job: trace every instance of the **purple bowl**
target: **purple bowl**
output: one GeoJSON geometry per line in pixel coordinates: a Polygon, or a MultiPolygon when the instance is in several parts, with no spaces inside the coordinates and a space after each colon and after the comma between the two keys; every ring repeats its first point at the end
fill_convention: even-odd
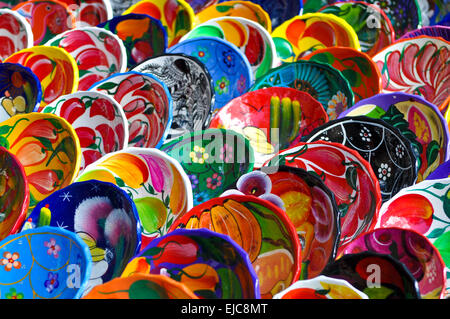
{"type": "Polygon", "coordinates": [[[447,161],[443,163],[434,170],[426,179],[427,180],[434,180],[446,178],[450,177],[450,160],[447,161]]]}
{"type": "Polygon", "coordinates": [[[436,25],[432,26],[428,26],[424,27],[411,31],[403,35],[400,39],[413,38],[415,37],[424,35],[434,37],[440,37],[447,41],[450,41],[450,26],[436,25]]]}

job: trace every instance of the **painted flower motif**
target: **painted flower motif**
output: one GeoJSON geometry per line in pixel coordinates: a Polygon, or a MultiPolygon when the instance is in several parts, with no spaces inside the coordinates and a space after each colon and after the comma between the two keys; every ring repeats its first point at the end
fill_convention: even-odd
{"type": "Polygon", "coordinates": [[[49,272],[48,274],[48,278],[44,283],[44,285],[48,293],[52,293],[55,289],[59,287],[58,275],[57,273],[49,272]]]}
{"type": "Polygon", "coordinates": [[[234,157],[234,152],[233,147],[227,144],[225,144],[221,147],[219,157],[223,162],[227,163],[232,162],[232,161],[234,157]]]}
{"type": "Polygon", "coordinates": [[[197,176],[195,175],[188,175],[188,177],[191,183],[192,187],[192,189],[195,189],[197,186],[199,182],[197,176]]]}
{"type": "Polygon", "coordinates": [[[9,252],[5,252],[3,255],[4,258],[0,261],[1,266],[5,266],[5,271],[11,271],[12,268],[19,269],[21,266],[21,262],[19,261],[18,260],[20,256],[17,252],[15,252],[12,254],[9,252]]]}
{"type": "Polygon", "coordinates": [[[207,159],[209,158],[209,154],[205,152],[205,148],[195,145],[192,152],[190,152],[190,157],[193,163],[195,163],[204,164],[207,159]]]}
{"type": "Polygon", "coordinates": [[[209,51],[206,48],[202,47],[198,47],[197,52],[196,50],[195,55],[203,62],[204,62],[209,59],[210,55],[209,51]]]}
{"type": "Polygon", "coordinates": [[[227,50],[222,52],[223,60],[223,61],[226,65],[229,68],[233,68],[235,65],[235,58],[234,54],[232,50],[227,50]]]}
{"type": "Polygon", "coordinates": [[[61,249],[62,248],[58,245],[56,243],[55,239],[51,238],[49,242],[46,241],[44,242],[44,246],[48,248],[47,253],[48,255],[52,255],[56,258],[60,257],[59,256],[59,253],[61,249]]]}
{"type": "Polygon", "coordinates": [[[336,119],[338,115],[347,109],[348,101],[347,102],[347,97],[340,91],[338,91],[332,98],[328,103],[327,112],[329,116],[330,120],[335,119],[336,119]]]}
{"type": "Polygon", "coordinates": [[[242,74],[237,82],[237,88],[238,92],[242,95],[246,89],[246,83],[247,85],[246,79],[243,74],[242,74]]]}
{"type": "Polygon", "coordinates": [[[382,163],[380,167],[378,169],[378,177],[384,181],[386,181],[387,178],[391,176],[391,167],[388,166],[388,164],[382,163]]]}
{"type": "Polygon", "coordinates": [[[384,12],[384,13],[389,14],[391,13],[391,2],[388,0],[384,0],[380,1],[376,1],[375,4],[379,6],[384,12]]]}
{"type": "Polygon", "coordinates": [[[218,94],[221,95],[228,92],[228,87],[230,83],[228,79],[224,76],[222,78],[216,81],[216,84],[215,89],[218,94]]]}
{"type": "Polygon", "coordinates": [[[362,140],[362,141],[366,142],[370,142],[371,140],[372,134],[371,134],[369,129],[368,128],[364,126],[361,130],[359,134],[362,140]]]}
{"type": "Polygon", "coordinates": [[[195,206],[199,205],[208,200],[209,200],[209,196],[208,196],[207,192],[200,192],[194,196],[193,201],[194,206],[195,206]]]}
{"type": "Polygon", "coordinates": [[[220,176],[216,173],[215,172],[212,176],[207,178],[206,180],[207,184],[207,188],[214,190],[222,184],[222,176],[220,176]]]}
{"type": "Polygon", "coordinates": [[[16,292],[18,291],[14,288],[11,288],[8,293],[5,294],[6,299],[24,299],[24,294],[20,292],[16,292]]]}
{"type": "Polygon", "coordinates": [[[401,159],[405,154],[405,150],[403,146],[401,145],[397,145],[395,148],[395,153],[397,157],[401,159]]]}
{"type": "Polygon", "coordinates": [[[330,141],[329,137],[326,135],[321,135],[319,139],[323,141],[330,141]]]}

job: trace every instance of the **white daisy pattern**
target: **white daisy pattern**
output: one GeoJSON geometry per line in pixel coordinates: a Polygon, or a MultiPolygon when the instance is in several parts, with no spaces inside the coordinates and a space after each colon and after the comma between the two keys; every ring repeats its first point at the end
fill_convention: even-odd
{"type": "Polygon", "coordinates": [[[385,163],[382,163],[378,169],[378,177],[384,181],[391,176],[391,167],[389,167],[389,165],[385,163]]]}
{"type": "Polygon", "coordinates": [[[405,154],[405,150],[403,146],[404,145],[397,145],[395,148],[395,153],[397,157],[401,159],[403,158],[405,154]]]}
{"type": "Polygon", "coordinates": [[[370,142],[371,140],[372,135],[370,131],[367,127],[366,128],[364,125],[359,134],[362,140],[362,141],[366,142],[370,142]]]}

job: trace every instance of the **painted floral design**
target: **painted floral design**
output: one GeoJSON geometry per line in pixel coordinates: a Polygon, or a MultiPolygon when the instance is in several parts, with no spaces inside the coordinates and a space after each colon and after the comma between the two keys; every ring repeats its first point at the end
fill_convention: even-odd
{"type": "Polygon", "coordinates": [[[359,134],[361,138],[362,141],[366,142],[370,142],[371,140],[372,135],[370,131],[367,127],[363,127],[360,132],[359,134]]]}
{"type": "Polygon", "coordinates": [[[221,186],[222,182],[222,176],[220,176],[216,173],[214,173],[210,178],[209,176],[206,180],[207,184],[207,187],[213,190],[217,189],[216,188],[221,186]]]}
{"type": "Polygon", "coordinates": [[[404,149],[403,145],[397,145],[395,148],[395,152],[396,156],[400,158],[400,159],[404,157],[405,155],[405,147],[404,149]]]}
{"type": "Polygon", "coordinates": [[[21,262],[18,260],[20,256],[19,253],[15,252],[11,254],[10,252],[5,252],[3,255],[4,258],[0,260],[0,264],[6,267],[4,267],[5,271],[10,271],[13,269],[11,268],[19,269],[21,266],[21,262]]]}
{"type": "Polygon", "coordinates": [[[12,54],[21,50],[28,47],[30,41],[30,37],[27,33],[24,25],[21,20],[11,13],[3,9],[0,12],[0,43],[3,43],[0,47],[0,61],[5,59],[12,54]]]}
{"type": "Polygon", "coordinates": [[[384,163],[382,163],[378,169],[378,177],[384,181],[391,176],[391,168],[388,164],[384,163]]]}
{"type": "Polygon", "coordinates": [[[210,53],[208,49],[204,47],[198,47],[197,51],[194,53],[197,58],[199,58],[200,61],[204,63],[210,58],[210,53]]]}
{"type": "Polygon", "coordinates": [[[44,242],[44,246],[48,248],[47,250],[47,254],[54,257],[55,258],[59,258],[59,254],[61,250],[61,248],[57,243],[56,245],[56,240],[53,238],[51,238],[50,241],[46,241],[44,242]]]}
{"type": "Polygon", "coordinates": [[[222,52],[223,60],[223,61],[228,68],[234,68],[235,64],[235,59],[234,54],[232,50],[227,50],[222,52]]]}
{"type": "Polygon", "coordinates": [[[199,183],[199,181],[196,175],[191,174],[189,175],[188,176],[188,177],[191,183],[192,187],[192,189],[195,189],[199,183]]]}
{"type": "Polygon", "coordinates": [[[332,98],[328,103],[327,113],[331,119],[337,118],[337,116],[345,110],[347,109],[348,104],[347,97],[340,91],[338,91],[332,98]]]}
{"type": "Polygon", "coordinates": [[[234,157],[234,151],[232,146],[225,143],[221,148],[220,151],[219,157],[223,162],[228,163],[232,162],[234,157]]]}
{"type": "Polygon", "coordinates": [[[44,283],[44,285],[48,293],[52,293],[53,291],[59,287],[59,283],[58,279],[59,275],[57,273],[49,272],[48,274],[48,278],[44,283]]]}
{"type": "Polygon", "coordinates": [[[238,92],[242,95],[245,91],[247,88],[246,78],[245,78],[243,74],[242,74],[237,82],[237,88],[238,92]]]}
{"type": "Polygon", "coordinates": [[[220,95],[228,93],[228,89],[230,84],[229,80],[224,76],[221,77],[221,78],[216,81],[216,85],[215,88],[216,92],[220,95]]]}
{"type": "Polygon", "coordinates": [[[18,292],[15,288],[11,288],[8,293],[5,294],[6,299],[24,299],[24,294],[22,292],[18,292]]]}
{"type": "Polygon", "coordinates": [[[209,154],[205,152],[205,148],[197,145],[195,145],[192,152],[190,152],[190,157],[193,163],[204,164],[207,159],[209,158],[209,154]]]}

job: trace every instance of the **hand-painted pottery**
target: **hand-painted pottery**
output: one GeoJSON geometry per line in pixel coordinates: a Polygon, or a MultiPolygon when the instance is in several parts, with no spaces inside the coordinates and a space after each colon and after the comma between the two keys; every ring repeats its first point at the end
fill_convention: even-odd
{"type": "Polygon", "coordinates": [[[0,63],[0,122],[6,120],[15,115],[37,111],[42,95],[41,83],[34,73],[28,68],[16,63],[0,63]]]}
{"type": "Polygon", "coordinates": [[[434,26],[430,26],[422,27],[422,28],[411,31],[403,35],[400,39],[413,38],[420,36],[439,37],[443,38],[446,41],[450,41],[450,26],[436,25],[432,25],[434,26]]]}
{"type": "Polygon", "coordinates": [[[447,161],[441,164],[431,173],[430,173],[426,179],[427,180],[433,180],[446,178],[450,177],[450,160],[447,160],[447,161]]]}
{"type": "Polygon", "coordinates": [[[343,19],[332,14],[318,13],[311,13],[298,16],[286,21],[278,27],[273,30],[272,35],[277,51],[278,57],[284,62],[292,62],[318,49],[335,46],[349,47],[360,50],[360,44],[355,30],[343,19]]]}
{"type": "Polygon", "coordinates": [[[135,4],[139,2],[139,0],[109,0],[110,3],[112,8],[113,16],[114,17],[116,17],[122,15],[124,12],[126,10],[134,4],[135,4]]]}
{"type": "Polygon", "coordinates": [[[344,255],[325,268],[321,275],[347,281],[351,285],[360,291],[364,293],[371,299],[420,299],[420,295],[418,283],[406,266],[393,257],[388,254],[381,254],[370,251],[344,255]]]}
{"type": "Polygon", "coordinates": [[[24,17],[16,12],[9,9],[4,8],[0,10],[0,43],[3,43],[0,47],[0,60],[3,60],[12,54],[26,48],[33,46],[33,35],[30,24],[28,22],[24,17]]]}
{"type": "Polygon", "coordinates": [[[7,58],[4,62],[17,63],[29,68],[34,73],[41,83],[42,93],[42,99],[39,107],[40,109],[63,95],[76,92],[78,88],[79,76],[79,71],[76,60],[65,50],[61,48],[45,46],[33,46],[33,47],[19,51],[7,58]]]}
{"type": "Polygon", "coordinates": [[[22,15],[30,24],[33,34],[34,45],[41,45],[45,43],[50,39],[59,34],[68,30],[75,28],[75,16],[72,11],[65,3],[55,0],[30,0],[18,4],[11,9],[22,15]]]}
{"type": "Polygon", "coordinates": [[[450,89],[448,84],[450,77],[450,42],[446,41],[441,38],[436,38],[424,36],[400,40],[382,50],[373,57],[373,60],[377,65],[381,73],[382,81],[383,93],[401,92],[423,96],[424,99],[442,109],[448,105],[444,103],[450,94],[450,89]]]}
{"type": "Polygon", "coordinates": [[[216,37],[197,37],[199,38],[190,39],[183,41],[176,45],[168,49],[168,53],[183,53],[194,57],[204,64],[212,78],[215,92],[215,102],[213,108],[214,111],[218,110],[234,98],[246,93],[253,83],[254,79],[250,64],[246,56],[234,44],[216,37]]]}
{"type": "Polygon", "coordinates": [[[370,98],[360,101],[353,107],[340,115],[341,118],[346,117],[362,115],[374,118],[379,118],[391,125],[397,127],[406,138],[412,143],[412,147],[417,159],[418,181],[422,181],[443,162],[449,159],[450,155],[449,147],[450,133],[445,120],[437,107],[419,96],[410,94],[398,93],[392,93],[390,94],[379,94],[370,98]]]}
{"type": "Polygon", "coordinates": [[[152,75],[133,71],[122,73],[116,73],[109,77],[99,82],[93,84],[89,91],[97,91],[108,95],[116,100],[122,107],[128,120],[129,130],[129,135],[128,146],[144,147],[149,148],[155,147],[156,148],[160,147],[165,140],[172,122],[172,98],[165,84],[152,75]]]}
{"type": "Polygon", "coordinates": [[[301,59],[306,60],[327,63],[336,69],[339,70],[349,83],[354,94],[355,103],[361,100],[380,93],[382,88],[381,75],[376,65],[368,55],[355,49],[347,47],[330,47],[317,50],[301,59]]]}
{"type": "Polygon", "coordinates": [[[260,287],[261,297],[265,299],[270,298],[299,279],[301,268],[301,246],[295,228],[283,210],[271,202],[254,196],[231,195],[212,199],[202,204],[196,206],[188,212],[178,217],[172,225],[169,231],[173,231],[178,228],[194,229],[201,228],[206,228],[218,233],[227,235],[247,252],[258,277],[260,287]],[[274,269],[280,269],[276,273],[274,269]]]}
{"type": "Polygon", "coordinates": [[[209,7],[210,6],[214,5],[219,1],[217,0],[186,0],[186,1],[191,7],[196,15],[200,12],[209,7]]]}
{"type": "Polygon", "coordinates": [[[445,272],[445,265],[438,251],[426,237],[414,231],[397,228],[384,228],[375,230],[363,234],[348,244],[342,253],[347,254],[358,253],[364,251],[371,251],[389,255],[396,259],[405,265],[418,282],[420,294],[422,299],[439,299],[443,297],[446,279],[445,272]]]}
{"type": "Polygon", "coordinates": [[[113,13],[111,4],[109,0],[58,0],[67,4],[72,11],[74,15],[76,20],[76,24],[75,24],[77,28],[83,27],[94,26],[98,26],[99,24],[107,21],[113,17],[113,13]]]}
{"type": "Polygon", "coordinates": [[[147,14],[161,21],[167,32],[168,40],[168,48],[178,43],[182,36],[189,32],[194,27],[195,14],[190,5],[185,0],[141,0],[124,11],[123,15],[132,13],[141,14],[147,14]]]}
{"type": "Polygon", "coordinates": [[[88,90],[93,84],[106,78],[117,72],[124,72],[126,69],[127,54],[122,41],[114,34],[102,28],[94,27],[85,27],[67,31],[49,40],[45,45],[63,48],[75,59],[79,70],[78,90],[88,90]]]}
{"type": "Polygon", "coordinates": [[[298,281],[286,289],[274,296],[274,299],[369,299],[367,295],[361,292],[344,280],[327,277],[322,275],[311,279],[298,281]]]}
{"type": "Polygon", "coordinates": [[[146,14],[129,14],[117,17],[116,17],[101,24],[98,26],[114,33],[122,40],[125,47],[128,59],[127,64],[128,69],[130,69],[149,58],[164,53],[167,47],[167,34],[161,22],[158,20],[146,14]]]}
{"type": "Polygon", "coordinates": [[[186,285],[180,282],[163,275],[155,275],[139,273],[136,273],[128,277],[116,278],[111,280],[101,285],[95,287],[82,299],[199,299],[186,285]]]}
{"type": "Polygon", "coordinates": [[[449,22],[450,14],[450,10],[447,1],[425,0],[418,0],[418,4],[421,12],[422,12],[422,25],[424,26],[445,25],[450,26],[449,22]]]}
{"type": "Polygon", "coordinates": [[[148,59],[136,66],[131,70],[143,73],[148,73],[156,77],[167,85],[169,91],[173,102],[173,117],[171,126],[168,133],[167,140],[178,137],[187,133],[204,129],[208,127],[211,119],[211,111],[214,100],[214,88],[210,74],[203,64],[196,58],[182,54],[165,54],[148,59]]]}
{"type": "Polygon", "coordinates": [[[124,112],[119,104],[114,99],[107,95],[96,91],[78,91],[78,92],[60,97],[55,101],[45,107],[41,112],[44,113],[52,113],[66,119],[73,127],[80,141],[82,156],[80,167],[80,172],[88,165],[101,158],[103,155],[123,149],[128,146],[128,123],[124,112]]]}
{"type": "Polygon", "coordinates": [[[184,135],[165,144],[160,149],[179,162],[190,179],[192,187],[194,206],[202,203],[210,199],[217,197],[221,194],[241,176],[253,170],[254,156],[253,151],[248,140],[241,135],[231,130],[217,129],[209,129],[202,131],[197,131],[184,135]]]}
{"type": "Polygon", "coordinates": [[[265,28],[253,21],[239,17],[221,17],[209,20],[195,27],[180,40],[182,41],[200,37],[209,36],[221,38],[236,45],[247,58],[251,67],[255,79],[267,73],[272,68],[278,65],[277,55],[275,46],[271,36],[265,28]]]}
{"type": "Polygon", "coordinates": [[[260,292],[258,278],[246,252],[235,242],[225,235],[205,229],[177,229],[151,242],[143,251],[130,261],[122,276],[127,277],[136,273],[163,274],[185,285],[197,296],[203,299],[260,299],[260,292]]]}
{"type": "Polygon", "coordinates": [[[348,82],[342,73],[328,64],[312,61],[307,61],[302,60],[290,63],[286,63],[276,68],[272,69],[267,73],[256,81],[249,91],[252,91],[268,87],[290,87],[300,91],[305,91],[322,104],[323,108],[326,110],[330,120],[334,119],[354,103],[354,95],[348,82]]]}
{"type": "Polygon", "coordinates": [[[322,13],[332,14],[343,19],[352,26],[356,33],[361,47],[361,51],[366,53],[370,56],[372,56],[385,47],[391,44],[395,41],[395,31],[389,19],[381,8],[377,6],[366,2],[356,1],[347,1],[343,2],[338,2],[325,6],[318,11],[322,13]]]}
{"type": "Polygon", "coordinates": [[[108,154],[90,165],[80,174],[76,181],[99,180],[112,183],[123,189],[132,198],[136,205],[142,227],[142,243],[141,248],[145,248],[152,239],[166,234],[169,228],[177,216],[190,210],[193,204],[191,182],[179,163],[171,157],[157,149],[145,148],[127,148],[123,150],[108,154]]]}
{"type": "Polygon", "coordinates": [[[338,143],[356,151],[371,165],[376,178],[379,182],[381,192],[382,200],[386,201],[403,188],[415,184],[417,177],[417,172],[416,157],[414,153],[409,140],[395,127],[381,120],[362,116],[356,117],[346,117],[329,122],[313,131],[313,132],[302,140],[308,143],[320,140],[338,143]]]}
{"type": "Polygon", "coordinates": [[[18,234],[9,236],[0,242],[0,288],[2,293],[0,297],[6,299],[76,299],[80,298],[87,284],[91,271],[92,261],[88,246],[74,233],[58,227],[46,227],[24,231],[18,234]]]}
{"type": "Polygon", "coordinates": [[[39,202],[57,190],[65,187],[72,183],[79,171],[81,159],[81,152],[80,143],[75,131],[72,127],[64,118],[51,114],[46,114],[33,112],[28,114],[17,115],[1,123],[0,130],[0,144],[16,156],[23,167],[29,183],[30,197],[30,211],[39,202]]]}
{"type": "Polygon", "coordinates": [[[98,285],[120,276],[130,259],[139,252],[141,244],[141,228],[136,206],[126,192],[113,184],[92,180],[94,181],[76,182],[52,194],[40,202],[31,212],[23,226],[23,230],[47,226],[58,227],[76,233],[86,244],[92,257],[92,271],[85,292],[98,285]]]}
{"type": "Polygon", "coordinates": [[[15,156],[3,147],[0,147],[0,223],[0,240],[2,240],[6,237],[17,232],[26,217],[29,201],[29,187],[23,167],[15,156]]]}

